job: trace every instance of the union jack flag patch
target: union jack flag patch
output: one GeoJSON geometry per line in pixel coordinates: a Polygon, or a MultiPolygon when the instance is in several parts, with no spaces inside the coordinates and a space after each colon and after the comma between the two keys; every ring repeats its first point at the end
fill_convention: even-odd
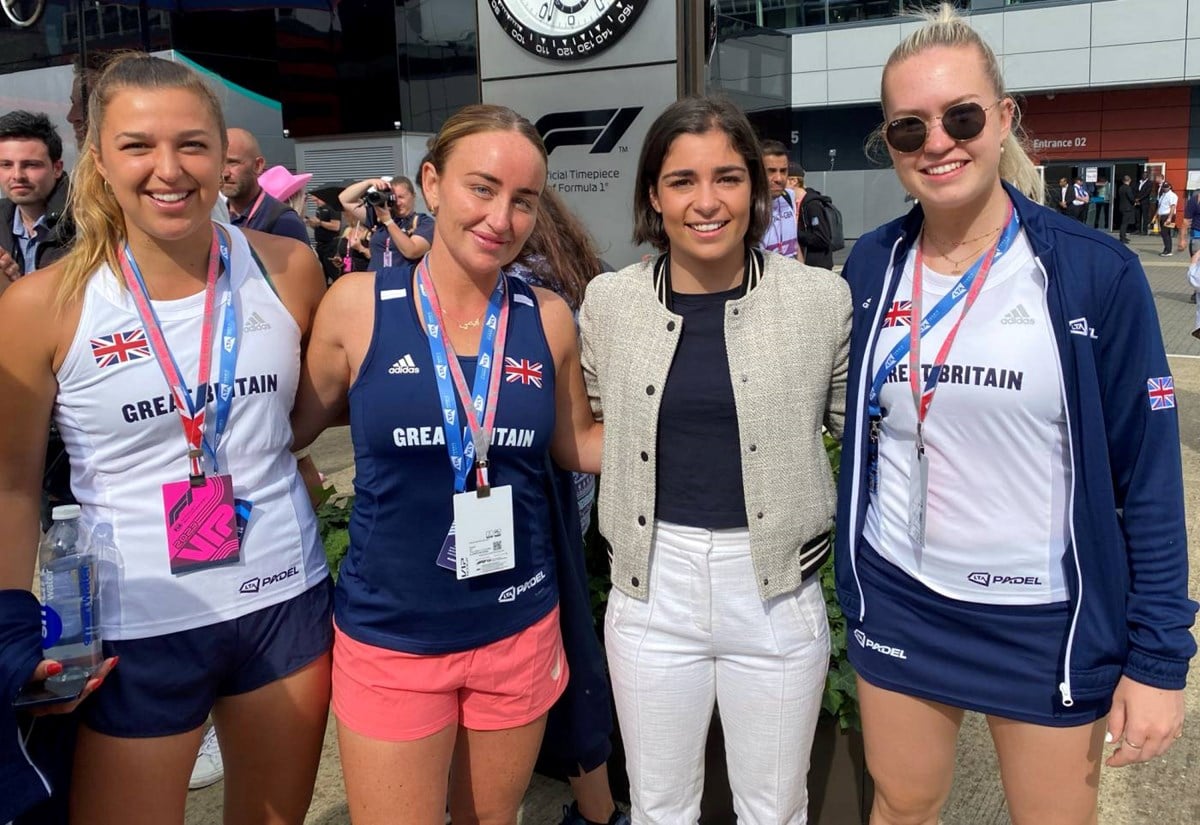
{"type": "Polygon", "coordinates": [[[101,368],[151,357],[151,351],[143,328],[92,338],[90,344],[97,366],[101,368]]]}
{"type": "Polygon", "coordinates": [[[1158,378],[1148,378],[1147,384],[1150,406],[1151,410],[1174,409],[1176,405],[1173,381],[1173,377],[1167,376],[1158,378]]]}
{"type": "Polygon", "coordinates": [[[505,374],[506,382],[511,383],[519,382],[525,385],[531,384],[540,389],[543,387],[543,365],[539,362],[531,362],[527,359],[518,360],[505,356],[505,374]]]}
{"type": "Polygon", "coordinates": [[[912,306],[912,301],[895,301],[885,315],[883,321],[883,328],[902,326],[911,326],[912,306]]]}

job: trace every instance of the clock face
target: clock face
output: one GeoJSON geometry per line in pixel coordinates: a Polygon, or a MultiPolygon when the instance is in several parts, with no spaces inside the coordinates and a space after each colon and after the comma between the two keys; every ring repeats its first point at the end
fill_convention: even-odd
{"type": "Polygon", "coordinates": [[[553,60],[574,60],[594,55],[609,47],[631,28],[638,15],[651,0],[488,0],[493,13],[509,36],[529,52],[553,60]]]}

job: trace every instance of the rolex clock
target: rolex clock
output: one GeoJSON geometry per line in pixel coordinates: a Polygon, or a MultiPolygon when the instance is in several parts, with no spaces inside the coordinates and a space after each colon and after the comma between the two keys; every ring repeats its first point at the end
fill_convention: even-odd
{"type": "Polygon", "coordinates": [[[640,13],[651,0],[488,0],[491,10],[506,33],[518,44],[531,53],[550,60],[570,61],[592,56],[611,46],[631,28],[640,13]]]}

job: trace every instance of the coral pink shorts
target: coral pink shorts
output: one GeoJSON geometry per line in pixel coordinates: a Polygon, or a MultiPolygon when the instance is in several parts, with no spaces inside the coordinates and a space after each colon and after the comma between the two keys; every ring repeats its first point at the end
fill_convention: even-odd
{"type": "Polygon", "coordinates": [[[525,630],[487,645],[462,652],[433,655],[411,654],[369,645],[350,638],[335,626],[332,681],[332,709],[341,724],[364,736],[387,741],[410,741],[429,736],[454,723],[473,730],[499,730],[519,727],[537,719],[549,710],[565,689],[569,675],[560,635],[558,608],[525,630]]]}

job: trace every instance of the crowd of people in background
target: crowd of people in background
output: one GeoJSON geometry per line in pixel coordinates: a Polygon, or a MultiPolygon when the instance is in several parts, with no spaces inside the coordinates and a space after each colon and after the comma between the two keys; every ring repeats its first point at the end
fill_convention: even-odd
{"type": "MultiPolygon", "coordinates": [[[[936,822],[949,793],[963,712],[986,714],[1014,822],[1096,823],[1099,770],[1158,758],[1183,734],[1185,676],[1194,653],[1177,407],[1151,294],[1127,233],[1157,231],[1169,256],[1181,204],[1164,177],[1040,180],[994,52],[948,3],[925,17],[887,59],[879,92],[884,121],[869,140],[888,156],[913,209],[858,239],[840,272],[841,214],[776,140],[760,140],[743,111],[724,98],[690,97],[670,105],[649,126],[637,164],[632,240],[655,251],[616,272],[601,261],[586,228],[548,185],[548,153],[532,123],[505,106],[471,105],[448,117],[415,169],[310,194],[311,175],[270,166],[252,132],[227,125],[215,94],[186,65],[132,52],[81,75],[73,117],[81,158],[68,176],[59,135],[46,115],[12,111],[0,123],[0,509],[12,550],[0,557],[0,683],[13,694],[62,670],[41,654],[42,617],[29,585],[47,506],[77,500],[86,532],[112,528],[121,561],[101,571],[99,617],[105,659],[71,700],[0,714],[0,822],[183,823],[188,791],[224,778],[227,821],[301,823],[307,814],[331,708],[352,822],[513,825],[540,753],[572,780],[563,825],[677,825],[698,819],[709,720],[720,709],[735,812],[745,824],[807,822],[806,780],[831,646],[820,572],[831,557],[861,709],[875,825],[936,822]],[[323,482],[306,449],[328,427],[348,423],[357,466],[348,552],[333,583],[313,512],[323,482]],[[612,569],[601,648],[582,551],[594,504],[612,569]],[[618,809],[608,785],[614,706],[630,778],[630,813],[618,809]],[[826,438],[842,443],[840,473],[831,469],[826,438]],[[1120,238],[1104,232],[1114,203],[1120,238]]],[[[1200,191],[1181,206],[1192,285],[1200,290],[1200,191]]]]}

